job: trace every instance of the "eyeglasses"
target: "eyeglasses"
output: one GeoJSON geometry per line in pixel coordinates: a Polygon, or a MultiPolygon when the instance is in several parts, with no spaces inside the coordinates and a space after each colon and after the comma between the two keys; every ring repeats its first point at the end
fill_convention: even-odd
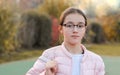
{"type": "Polygon", "coordinates": [[[71,23],[67,24],[64,24],[62,25],[70,29],[75,29],[73,28],[78,27],[76,28],[80,30],[85,28],[85,26],[86,25],[82,24],[75,25],[71,23]]]}

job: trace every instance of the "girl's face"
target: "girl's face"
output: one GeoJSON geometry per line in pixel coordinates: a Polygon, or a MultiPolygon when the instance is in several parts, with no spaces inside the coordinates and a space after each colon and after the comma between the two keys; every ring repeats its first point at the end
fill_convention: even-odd
{"type": "Polygon", "coordinates": [[[71,14],[67,15],[64,21],[63,26],[61,30],[62,33],[64,37],[64,42],[75,45],[76,44],[80,44],[82,39],[84,35],[86,30],[85,21],[84,17],[82,15],[75,13],[73,14],[71,14]]]}

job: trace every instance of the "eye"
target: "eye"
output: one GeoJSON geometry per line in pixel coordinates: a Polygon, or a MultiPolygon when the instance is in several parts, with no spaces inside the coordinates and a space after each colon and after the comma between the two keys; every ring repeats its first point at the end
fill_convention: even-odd
{"type": "Polygon", "coordinates": [[[82,28],[82,26],[80,25],[76,26],[79,28],[82,28]]]}
{"type": "Polygon", "coordinates": [[[81,24],[76,27],[80,28],[83,28],[85,26],[81,24]]]}
{"type": "Polygon", "coordinates": [[[71,27],[69,28],[73,27],[73,24],[66,24],[66,27],[71,27]]]}

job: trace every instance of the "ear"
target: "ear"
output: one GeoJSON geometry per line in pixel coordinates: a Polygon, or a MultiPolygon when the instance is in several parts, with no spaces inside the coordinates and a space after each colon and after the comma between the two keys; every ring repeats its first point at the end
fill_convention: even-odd
{"type": "Polygon", "coordinates": [[[61,34],[63,33],[62,28],[62,27],[63,26],[59,25],[58,29],[61,34]]]}
{"type": "Polygon", "coordinates": [[[86,25],[85,27],[85,31],[87,31],[88,27],[86,25]]]}

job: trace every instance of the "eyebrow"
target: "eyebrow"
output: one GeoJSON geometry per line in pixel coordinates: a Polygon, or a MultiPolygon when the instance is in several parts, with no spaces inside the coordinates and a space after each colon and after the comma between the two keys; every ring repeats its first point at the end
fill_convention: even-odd
{"type": "MultiPolygon", "coordinates": [[[[84,24],[86,23],[80,22],[76,23],[79,24],[84,24]]],[[[74,24],[74,23],[70,21],[65,24],[70,23],[74,24]]]]}
{"type": "Polygon", "coordinates": [[[77,24],[84,24],[86,23],[80,22],[77,24]]]}

